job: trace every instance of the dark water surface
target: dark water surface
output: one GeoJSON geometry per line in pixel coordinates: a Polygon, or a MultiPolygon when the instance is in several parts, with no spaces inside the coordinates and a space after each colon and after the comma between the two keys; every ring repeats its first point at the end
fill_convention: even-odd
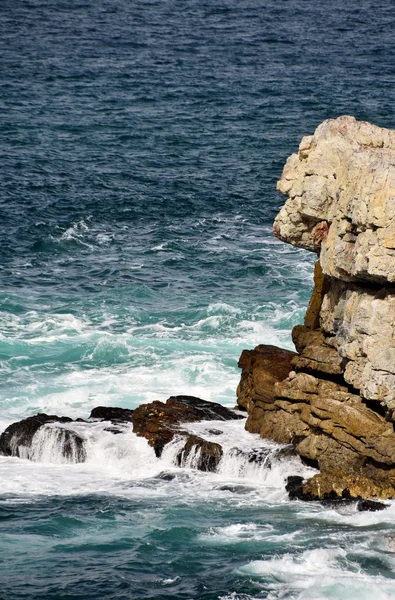
{"type": "MultiPolygon", "coordinates": [[[[283,199],[274,188],[286,158],[323,119],[345,114],[394,128],[395,87],[394,2],[386,1],[146,0],[2,0],[0,7],[0,368],[1,430],[12,421],[41,411],[87,417],[93,405],[130,406],[184,392],[232,405],[239,376],[237,361],[241,350],[263,342],[291,346],[290,328],[302,319],[311,289],[313,256],[280,243],[271,236],[272,221],[283,199]]],[[[162,469],[172,469],[171,457],[158,462],[141,439],[105,436],[90,440],[87,464],[63,465],[49,449],[42,463],[0,457],[0,597],[5,600],[182,599],[226,600],[355,598],[380,600],[395,597],[393,541],[394,507],[380,515],[344,514],[287,502],[283,489],[285,465],[252,473],[226,464],[217,477],[186,469],[171,482],[156,478],[162,469]],[[250,486],[244,494],[218,490],[221,482],[242,481],[250,486]]]]}

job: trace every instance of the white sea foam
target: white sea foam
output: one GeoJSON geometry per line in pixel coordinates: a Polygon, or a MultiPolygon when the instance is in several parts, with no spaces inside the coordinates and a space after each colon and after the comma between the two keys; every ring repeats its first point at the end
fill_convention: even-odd
{"type": "Polygon", "coordinates": [[[160,251],[167,247],[168,246],[168,242],[164,242],[159,244],[158,244],[152,247],[151,248],[152,251],[160,251]]]}
{"type": "Polygon", "coordinates": [[[84,333],[88,333],[91,322],[87,319],[79,318],[72,314],[68,313],[47,313],[45,316],[37,311],[29,311],[20,316],[16,315],[10,316],[8,313],[0,312],[0,334],[2,334],[4,339],[9,339],[26,340],[27,343],[32,344],[47,343],[77,335],[84,333]]]}
{"type": "MultiPolygon", "coordinates": [[[[108,422],[69,422],[51,424],[38,429],[30,448],[18,448],[22,458],[16,462],[13,458],[0,458],[0,474],[6,474],[11,463],[17,476],[5,482],[7,493],[24,493],[29,481],[29,493],[80,493],[82,481],[88,477],[87,489],[93,493],[94,482],[100,479],[100,490],[107,489],[113,493],[124,493],[124,487],[117,487],[119,480],[130,483],[157,476],[161,471],[178,469],[178,456],[186,441],[179,436],[166,446],[161,458],[157,458],[145,439],[137,436],[133,433],[131,425],[113,425],[108,422]],[[65,441],[64,432],[73,432],[84,441],[85,461],[81,464],[77,446],[70,448],[66,457],[62,453],[65,441]],[[23,485],[21,489],[18,472],[23,474],[23,485]],[[37,472],[43,478],[37,488],[37,472]],[[56,480],[51,476],[55,468],[57,475],[56,480]],[[71,483],[73,471],[75,476],[74,484],[71,483]],[[46,474],[48,481],[43,484],[46,474]],[[60,465],[65,470],[59,471],[60,465]]],[[[183,465],[183,470],[189,473],[192,489],[199,483],[199,497],[206,496],[210,489],[213,496],[222,497],[228,495],[228,488],[222,489],[222,484],[239,482],[248,483],[250,487],[244,490],[253,494],[257,488],[265,488],[269,494],[270,488],[285,497],[284,481],[289,468],[292,472],[305,473],[307,468],[301,465],[299,459],[285,467],[281,461],[275,461],[275,455],[281,446],[268,443],[242,429],[245,421],[210,421],[203,424],[195,424],[190,430],[204,438],[224,444],[224,465],[220,464],[217,473],[204,473],[196,471],[198,456],[193,451],[183,465]],[[249,455],[234,454],[231,442],[235,435],[240,448],[246,450],[261,448],[272,455],[272,462],[255,469],[251,468],[249,455]],[[218,435],[219,427],[223,432],[218,435]]],[[[161,490],[160,481],[156,487],[161,490]]]]}
{"type": "MultiPolygon", "coordinates": [[[[172,395],[183,394],[197,396],[208,400],[235,403],[235,391],[239,377],[235,360],[233,365],[224,364],[211,350],[205,348],[187,351],[169,348],[167,357],[161,355],[159,348],[131,347],[131,341],[124,337],[109,336],[100,340],[93,350],[86,353],[86,360],[91,360],[95,363],[102,361],[107,365],[83,370],[73,366],[67,372],[43,374],[38,380],[30,378],[25,382],[24,371],[19,374],[21,381],[21,391],[14,391],[14,396],[10,397],[9,421],[31,415],[38,411],[75,417],[86,417],[94,406],[100,405],[134,407],[141,403],[156,400],[165,400],[172,395]],[[111,360],[116,364],[108,365],[111,360]]],[[[3,407],[3,419],[7,418],[4,411],[7,407],[3,407]]]]}
{"type": "MultiPolygon", "coordinates": [[[[336,510],[328,508],[323,510],[320,505],[316,505],[314,512],[314,518],[318,521],[344,526],[348,525],[357,528],[363,528],[376,525],[376,524],[386,522],[391,523],[395,523],[395,501],[388,501],[384,501],[388,508],[382,512],[359,512],[354,505],[336,510]]],[[[303,519],[310,515],[306,507],[302,507],[298,518],[303,519]]]]}
{"type": "Polygon", "coordinates": [[[236,523],[227,526],[210,528],[210,529],[207,533],[199,535],[199,541],[211,545],[227,545],[231,544],[255,541],[265,541],[271,537],[274,527],[270,524],[244,523],[236,523]]]}
{"type": "MultiPolygon", "coordinates": [[[[281,446],[244,431],[244,420],[236,421],[212,421],[186,425],[190,432],[223,445],[224,457],[216,474],[197,471],[194,454],[181,468],[177,468],[177,456],[186,441],[177,437],[168,445],[159,460],[144,438],[137,437],[129,424],[114,425],[109,422],[54,423],[41,429],[34,439],[33,461],[19,458],[0,457],[0,475],[5,502],[35,501],[43,496],[62,495],[66,496],[96,494],[123,497],[144,502],[182,503],[195,507],[212,505],[232,508],[238,521],[211,527],[197,534],[197,543],[209,546],[244,545],[253,544],[267,554],[267,548],[276,549],[277,555],[250,562],[237,569],[236,576],[252,579],[266,591],[264,597],[272,599],[319,600],[361,598],[365,600],[387,600],[395,597],[391,582],[385,575],[371,575],[360,567],[372,557],[378,556],[387,570],[395,572],[394,544],[391,529],[375,532],[368,526],[393,521],[393,513],[355,513],[346,515],[319,506],[289,501],[284,490],[285,477],[289,474],[311,475],[314,471],[302,465],[297,457],[277,456],[281,446]],[[86,462],[73,463],[62,459],[61,448],[64,441],[58,432],[72,431],[84,440],[86,462]],[[288,532],[283,530],[280,520],[243,519],[244,510],[276,510],[279,505],[284,506],[286,518],[301,525],[288,532]],[[331,524],[319,549],[301,551],[306,542],[321,543],[316,537],[316,528],[324,519],[331,524]],[[354,521],[346,522],[349,517],[358,519],[369,528],[356,528],[354,521]],[[264,460],[250,462],[250,452],[264,460]],[[347,528],[339,530],[339,521],[347,528]]],[[[230,593],[227,598],[237,598],[230,593]]]]}
{"type": "Polygon", "coordinates": [[[395,589],[390,580],[380,575],[374,576],[362,570],[358,563],[351,559],[347,551],[339,548],[322,548],[273,557],[266,560],[254,561],[238,569],[237,574],[255,578],[264,582],[265,588],[270,590],[267,599],[274,600],[284,598],[295,600],[326,600],[338,598],[354,600],[386,600],[395,598],[395,589]]]}
{"type": "Polygon", "coordinates": [[[114,238],[114,234],[110,233],[98,233],[96,236],[96,240],[99,245],[105,245],[112,241],[114,238]]]}
{"type": "Polygon", "coordinates": [[[89,227],[85,221],[82,219],[71,226],[65,231],[63,233],[60,237],[60,241],[68,241],[72,240],[83,246],[93,250],[92,244],[87,243],[84,239],[85,234],[89,231],[89,227]]]}
{"type": "MultiPolygon", "coordinates": [[[[31,460],[0,457],[0,472],[5,480],[3,492],[10,494],[48,495],[92,493],[114,493],[119,496],[125,494],[125,486],[156,475],[165,468],[173,466],[156,458],[155,454],[144,438],[137,437],[128,425],[121,425],[116,428],[120,433],[114,434],[112,423],[106,422],[91,423],[56,423],[39,429],[33,440],[31,451],[24,454],[30,456],[31,460]],[[67,431],[75,432],[84,442],[86,462],[76,462],[77,456],[64,457],[62,453],[64,438],[58,434],[67,431]]],[[[157,488],[159,495],[161,486],[157,488]]]]}

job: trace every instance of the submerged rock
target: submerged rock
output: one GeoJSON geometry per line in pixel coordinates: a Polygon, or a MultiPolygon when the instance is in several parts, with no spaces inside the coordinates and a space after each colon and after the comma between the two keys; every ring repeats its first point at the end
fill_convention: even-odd
{"type": "Polygon", "coordinates": [[[288,493],[290,499],[293,500],[299,499],[303,499],[303,486],[304,478],[300,476],[288,476],[285,488],[288,493]]]}
{"type": "Polygon", "coordinates": [[[246,494],[250,493],[255,490],[255,488],[250,486],[225,484],[221,486],[214,488],[221,491],[228,491],[235,494],[246,494]]]}
{"type": "Polygon", "coordinates": [[[374,512],[383,510],[389,506],[389,505],[380,502],[369,500],[360,500],[357,505],[357,510],[361,512],[365,511],[374,512]]]}
{"type": "Polygon", "coordinates": [[[104,431],[109,432],[115,435],[124,434],[125,432],[125,430],[117,427],[108,427],[104,429],[104,431]]]}
{"type": "Polygon", "coordinates": [[[313,135],[302,139],[298,153],[288,159],[277,189],[289,196],[274,223],[274,234],[284,241],[317,253],[319,258],[315,268],[313,293],[303,324],[295,327],[292,333],[297,353],[282,361],[283,374],[277,369],[283,350],[261,345],[252,351],[243,351],[239,364],[242,374],[238,390],[239,403],[248,408],[247,429],[279,442],[293,444],[304,462],[321,470],[321,474],[292,492],[317,498],[327,495],[362,497],[393,498],[395,481],[395,285],[395,132],[357,121],[350,116],[323,122],[313,135]],[[274,360],[258,359],[258,350],[273,356],[274,360]]]}
{"type": "Polygon", "coordinates": [[[177,477],[178,476],[174,473],[166,472],[161,472],[155,477],[158,479],[160,479],[164,481],[172,481],[176,479],[177,477]]]}

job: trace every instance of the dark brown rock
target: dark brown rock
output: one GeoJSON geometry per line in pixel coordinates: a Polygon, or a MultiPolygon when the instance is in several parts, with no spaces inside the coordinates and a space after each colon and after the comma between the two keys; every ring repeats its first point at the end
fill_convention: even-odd
{"type": "Polygon", "coordinates": [[[389,505],[380,502],[369,500],[360,500],[357,505],[357,510],[360,512],[365,511],[374,512],[383,510],[389,506],[389,505]]]}
{"type": "MultiPolygon", "coordinates": [[[[144,437],[148,440],[149,445],[153,446],[157,456],[161,456],[164,446],[172,440],[178,428],[180,421],[180,410],[171,406],[169,406],[159,401],[155,401],[149,404],[143,404],[135,409],[132,418],[134,432],[138,435],[144,437]]],[[[193,411],[185,411],[192,421],[194,420],[193,411]]]]}
{"type": "Polygon", "coordinates": [[[291,362],[292,358],[296,356],[294,352],[286,350],[270,345],[259,345],[253,350],[244,350],[239,360],[239,366],[242,370],[241,380],[237,390],[237,400],[239,405],[248,409],[253,409],[255,401],[267,403],[273,402],[274,398],[274,384],[282,380],[287,377],[292,367],[291,362]]]}
{"type": "Polygon", "coordinates": [[[73,419],[66,417],[59,417],[55,415],[48,415],[44,413],[39,413],[36,415],[32,416],[10,425],[0,436],[0,453],[7,456],[19,456],[19,446],[30,447],[33,437],[40,427],[48,423],[57,422],[71,422],[73,419]]]}
{"type": "Polygon", "coordinates": [[[191,423],[201,421],[224,420],[233,420],[243,418],[243,417],[219,404],[188,396],[175,396],[170,398],[164,403],[159,401],[155,401],[149,404],[144,404],[135,409],[132,416],[133,428],[134,432],[138,435],[146,438],[149,444],[154,447],[156,455],[160,456],[163,450],[164,446],[172,440],[175,434],[179,434],[182,430],[181,425],[184,423],[191,423]]]}
{"type": "Polygon", "coordinates": [[[238,420],[244,418],[242,415],[238,414],[224,406],[218,403],[207,401],[196,397],[180,395],[178,396],[171,396],[166,402],[167,405],[176,406],[182,405],[194,411],[196,415],[196,420],[201,421],[221,420],[225,421],[232,420],[238,420]]]}
{"type": "MultiPolygon", "coordinates": [[[[7,456],[14,456],[18,457],[31,458],[32,446],[33,438],[40,428],[54,422],[65,423],[73,422],[71,418],[40,413],[34,416],[29,417],[18,422],[12,424],[0,435],[0,453],[7,456]]],[[[59,428],[59,444],[61,444],[63,456],[70,459],[73,456],[79,462],[83,462],[86,457],[84,446],[84,440],[74,432],[63,428],[59,428]]]]}
{"type": "Polygon", "coordinates": [[[73,431],[62,428],[58,428],[58,441],[61,446],[62,450],[62,455],[66,458],[71,462],[77,462],[75,463],[85,462],[86,458],[86,453],[84,439],[79,436],[78,434],[73,431]]]}
{"type": "Polygon", "coordinates": [[[195,435],[188,435],[186,438],[186,442],[184,447],[180,452],[178,456],[178,462],[179,466],[184,466],[189,463],[187,462],[193,452],[196,456],[193,466],[202,471],[215,472],[222,457],[223,453],[222,447],[219,444],[205,440],[195,435]]]}
{"type": "Polygon", "coordinates": [[[304,479],[300,476],[288,476],[285,488],[288,493],[290,499],[293,500],[299,499],[303,499],[303,485],[304,479]]]}

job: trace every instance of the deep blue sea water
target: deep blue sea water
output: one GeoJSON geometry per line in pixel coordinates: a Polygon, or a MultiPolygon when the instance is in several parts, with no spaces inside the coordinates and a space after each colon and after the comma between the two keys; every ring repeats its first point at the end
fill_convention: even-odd
{"type": "MultiPolygon", "coordinates": [[[[0,7],[0,368],[1,427],[39,411],[85,418],[96,405],[134,407],[142,402],[187,393],[233,406],[240,373],[236,364],[242,349],[266,342],[291,348],[290,327],[301,321],[311,292],[313,256],[280,243],[272,234],[272,221],[284,199],[274,189],[288,154],[324,119],[346,114],[387,127],[395,126],[395,7],[393,1],[233,0],[2,0],[0,7]]],[[[395,505],[380,514],[360,514],[351,508],[341,511],[288,502],[283,486],[285,474],[304,471],[296,461],[254,469],[228,460],[217,475],[173,467],[171,451],[159,461],[143,440],[128,432],[117,437],[99,428],[87,431],[88,462],[82,464],[63,464],[54,447],[47,447],[37,461],[0,457],[0,600],[115,600],[395,599],[395,505]],[[176,476],[171,482],[158,476],[164,470],[176,476]]],[[[224,429],[224,444],[263,444],[237,424],[224,429]]]]}

